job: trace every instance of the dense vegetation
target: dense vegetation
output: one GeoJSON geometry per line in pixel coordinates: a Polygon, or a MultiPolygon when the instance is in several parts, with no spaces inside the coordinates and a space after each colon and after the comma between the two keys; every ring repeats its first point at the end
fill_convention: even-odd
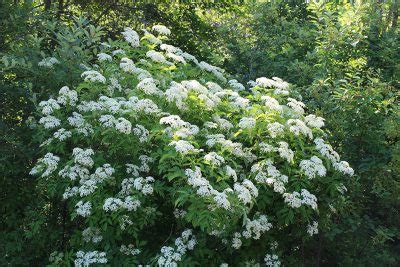
{"type": "MultiPolygon", "coordinates": [[[[160,262],[161,246],[171,246],[180,235],[188,251],[179,264],[218,265],[225,262],[234,267],[238,262],[291,265],[396,266],[400,265],[400,120],[399,87],[400,66],[399,3],[382,1],[350,2],[343,1],[311,3],[278,1],[272,3],[236,4],[222,1],[217,4],[128,2],[124,1],[47,1],[1,1],[0,6],[0,99],[1,117],[0,128],[1,214],[0,265],[21,266],[64,265],[73,264],[79,250],[107,251],[108,262],[115,265],[160,262]],[[173,141],[165,124],[157,124],[164,115],[139,119],[115,114],[115,123],[95,126],[93,138],[77,135],[65,142],[56,141],[40,146],[55,130],[44,129],[40,122],[42,116],[52,114],[64,121],[63,128],[76,108],[65,95],[74,96],[75,89],[80,100],[95,101],[102,95],[110,98],[148,97],[166,112],[181,116],[185,123],[174,129],[173,141]],[[94,216],[82,218],[74,211],[79,200],[103,202],[116,194],[127,155],[140,155],[144,151],[160,164],[150,167],[155,180],[146,180],[155,194],[138,193],[141,206],[135,216],[136,226],[125,237],[115,224],[130,214],[120,207],[112,216],[97,209],[94,216]],[[250,184],[240,176],[252,177],[251,166],[245,159],[230,154],[222,147],[195,153],[196,148],[205,148],[206,136],[220,133],[235,142],[242,143],[260,158],[273,160],[278,169],[291,175],[286,188],[289,193],[305,188],[318,197],[318,213],[311,206],[289,209],[278,190],[258,183],[248,202],[234,194],[250,184]],[[108,169],[118,179],[89,196],[84,193],[64,200],[65,189],[75,185],[52,177],[47,179],[36,164],[48,152],[59,156],[60,165],[55,175],[65,166],[69,166],[79,152],[76,148],[93,148],[94,170],[108,163],[115,169],[108,169]],[[268,133],[266,123],[293,124],[298,119],[310,122],[310,118],[317,120],[309,125],[314,137],[324,137],[354,169],[354,175],[349,177],[334,171],[337,162],[330,163],[314,150],[312,142],[288,129],[276,140],[268,133]],[[203,199],[189,194],[194,186],[176,178],[198,174],[213,178],[212,184],[218,192],[203,199]],[[167,26],[172,33],[161,30],[160,40],[191,54],[199,60],[183,64],[176,50],[158,49],[152,34],[141,31],[160,24],[167,26]],[[159,90],[149,94],[147,88],[167,91],[172,80],[177,82],[177,88],[190,88],[186,111],[180,102],[162,100],[159,90]],[[135,138],[124,138],[123,127],[116,127],[125,119],[133,123],[138,132],[145,133],[139,124],[149,130],[149,145],[138,144],[135,138]],[[320,167],[317,176],[307,180],[299,163],[316,155],[323,160],[327,173],[320,167]],[[213,114],[231,121],[233,128],[223,132],[203,129],[203,123],[215,120],[213,114]],[[257,225],[262,237],[259,241],[235,236],[243,222],[243,228],[257,225]],[[125,42],[121,32],[128,26],[144,37],[138,46],[125,42]],[[265,109],[260,103],[271,101],[272,97],[300,114],[265,109]],[[214,82],[237,93],[226,99],[212,83],[207,86],[211,93],[199,96],[207,82],[214,82]],[[130,57],[146,76],[119,67],[123,57],[130,57]],[[233,183],[219,169],[236,169],[240,184],[233,183]],[[147,55],[148,50],[173,53],[167,61],[153,62],[160,54],[147,55]],[[82,234],[92,240],[98,235],[101,230],[102,242],[100,247],[82,242],[82,234]],[[208,235],[227,221],[231,222],[221,237],[208,235]],[[288,99],[270,89],[271,84],[291,91],[288,99]],[[293,151],[293,159],[281,155],[284,141],[293,151]],[[103,85],[102,78],[92,72],[86,80],[80,75],[89,69],[102,75],[108,82],[103,85]],[[194,149],[181,158],[177,144],[194,149]],[[145,88],[144,92],[118,91],[119,87],[145,88]],[[122,84],[110,90],[108,81],[116,78],[122,84]],[[194,125],[202,128],[196,137],[189,137],[194,125]],[[263,76],[283,78],[290,86],[280,80],[256,79],[263,76]],[[122,251],[131,255],[124,257],[117,253],[122,243],[127,246],[122,251]],[[60,109],[50,100],[60,98],[64,105],[60,109]],[[220,191],[229,186],[236,190],[222,196],[220,191]],[[236,106],[239,101],[249,101],[251,108],[236,106]],[[149,74],[155,81],[138,85],[149,74]],[[301,112],[302,104],[290,97],[306,103],[306,115],[301,112]],[[112,54],[117,49],[124,49],[127,55],[112,54]],[[325,117],[325,126],[321,129],[318,117],[325,117]],[[203,85],[184,82],[197,79],[203,85]],[[198,64],[203,60],[213,65],[198,64]],[[110,63],[106,55],[113,55],[110,63]],[[261,112],[267,119],[258,117],[261,112]],[[318,221],[318,231],[313,221],[318,221]]],[[[101,114],[92,111],[84,114],[85,119],[95,125],[101,114]]],[[[319,164],[315,158],[302,164],[319,164]]],[[[113,198],[117,206],[123,203],[113,198]]]]}

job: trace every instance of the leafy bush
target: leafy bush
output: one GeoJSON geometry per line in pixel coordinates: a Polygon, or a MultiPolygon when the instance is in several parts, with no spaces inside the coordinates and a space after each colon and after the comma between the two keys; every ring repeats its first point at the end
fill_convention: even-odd
{"type": "Polygon", "coordinates": [[[35,103],[47,98],[59,89],[63,85],[75,86],[80,80],[80,64],[86,64],[96,56],[99,42],[103,35],[101,29],[90,24],[86,19],[77,18],[68,23],[57,21],[50,21],[42,14],[33,13],[27,2],[22,8],[14,8],[11,4],[9,9],[2,9],[1,24],[2,29],[10,29],[8,25],[19,25],[18,30],[1,32],[1,39],[5,41],[0,54],[0,115],[1,119],[0,126],[0,171],[2,175],[0,189],[1,199],[5,204],[1,206],[1,220],[0,265],[24,266],[29,265],[43,265],[54,243],[62,243],[67,224],[64,219],[64,210],[63,203],[57,202],[36,186],[36,181],[28,173],[38,156],[38,145],[33,138],[33,130],[26,122],[31,121],[35,110],[35,103]],[[49,67],[51,62],[59,62],[51,68],[45,67],[45,62],[49,67]]]}
{"type": "Polygon", "coordinates": [[[259,78],[247,89],[235,80],[228,80],[223,70],[202,61],[176,47],[164,43],[171,31],[163,26],[157,25],[152,28],[156,36],[146,31],[142,38],[129,27],[122,34],[126,41],[111,41],[103,46],[96,63],[82,73],[83,82],[73,88],[61,87],[59,95],[39,103],[40,118],[36,126],[43,156],[31,170],[31,174],[38,176],[38,187],[51,198],[65,201],[67,210],[72,221],[63,237],[65,241],[56,247],[50,258],[52,264],[67,264],[74,261],[77,266],[110,262],[116,265],[140,264],[185,265],[209,265],[251,263],[263,262],[269,266],[279,266],[281,262],[291,264],[301,257],[300,246],[318,232],[318,227],[329,227],[332,214],[341,210],[346,201],[346,176],[353,175],[353,171],[324,140],[324,119],[304,112],[305,106],[287,83],[278,78],[259,78]]]}

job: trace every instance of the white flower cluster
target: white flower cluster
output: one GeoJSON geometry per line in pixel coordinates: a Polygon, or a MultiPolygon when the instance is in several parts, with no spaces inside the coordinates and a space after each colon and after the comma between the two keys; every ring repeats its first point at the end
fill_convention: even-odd
{"type": "Polygon", "coordinates": [[[316,177],[316,175],[323,177],[325,176],[327,171],[321,159],[320,159],[316,156],[312,156],[310,160],[302,160],[299,165],[301,170],[305,173],[308,178],[312,179],[316,177]]]}
{"type": "Polygon", "coordinates": [[[225,162],[225,159],[221,156],[219,155],[215,152],[210,152],[204,156],[204,160],[207,162],[211,163],[212,165],[219,166],[225,162]]]}
{"type": "Polygon", "coordinates": [[[81,75],[81,77],[83,77],[85,81],[96,82],[104,83],[106,82],[106,78],[99,72],[94,70],[90,70],[83,72],[81,75]]]}
{"type": "Polygon", "coordinates": [[[187,213],[185,210],[175,209],[173,213],[175,218],[184,218],[187,213]]]}
{"type": "Polygon", "coordinates": [[[97,243],[101,241],[102,241],[103,238],[100,233],[100,229],[99,229],[95,227],[89,227],[82,231],[83,240],[86,242],[90,242],[97,243]]]}
{"type": "Polygon", "coordinates": [[[48,116],[40,118],[39,123],[43,125],[45,129],[51,129],[60,126],[61,122],[58,118],[54,117],[55,116],[48,115],[48,116]]]}
{"type": "Polygon", "coordinates": [[[302,102],[292,98],[288,98],[287,100],[289,101],[287,104],[288,107],[292,108],[292,110],[296,113],[300,115],[303,115],[305,111],[304,110],[305,104],[302,102]]]}
{"type": "Polygon", "coordinates": [[[236,91],[244,91],[245,89],[245,88],[242,84],[237,81],[238,80],[232,79],[234,80],[229,80],[228,82],[229,86],[233,88],[236,91]]]}
{"type": "Polygon", "coordinates": [[[286,191],[285,185],[288,181],[288,176],[281,174],[279,170],[274,166],[272,161],[270,160],[265,161],[267,162],[263,162],[256,164],[254,164],[251,169],[251,172],[256,174],[255,178],[254,178],[257,182],[261,183],[265,183],[271,186],[273,186],[274,191],[278,193],[282,194],[286,191]]]}
{"type": "Polygon", "coordinates": [[[76,112],[73,112],[72,116],[68,117],[68,123],[72,126],[76,128],[77,132],[82,134],[85,136],[87,136],[93,133],[94,130],[93,129],[92,125],[86,122],[86,121],[82,115],[76,112]]]}
{"type": "Polygon", "coordinates": [[[285,193],[283,194],[285,203],[287,203],[290,207],[294,208],[298,208],[303,205],[307,205],[311,207],[312,209],[316,210],[318,206],[317,205],[317,199],[315,195],[311,194],[308,190],[302,188],[301,193],[297,192],[289,193],[285,193]]]}
{"type": "Polygon", "coordinates": [[[137,88],[139,90],[143,91],[145,94],[150,95],[155,95],[162,96],[163,94],[163,93],[159,88],[158,90],[157,85],[158,81],[153,79],[154,78],[145,78],[138,83],[137,88]]]}
{"type": "Polygon", "coordinates": [[[265,77],[260,77],[262,78],[257,78],[254,84],[256,86],[262,87],[265,88],[274,88],[274,92],[273,93],[277,95],[289,95],[289,90],[288,92],[289,86],[289,84],[281,79],[277,77],[273,77],[272,79],[269,79],[265,77]]]}
{"type": "Polygon", "coordinates": [[[232,240],[232,247],[236,249],[240,248],[242,244],[242,242],[241,238],[249,239],[251,238],[256,240],[260,239],[261,235],[262,234],[268,231],[272,228],[272,225],[268,220],[266,215],[260,215],[257,219],[251,220],[247,218],[245,226],[245,230],[241,232],[236,232],[232,240]]]}
{"type": "Polygon", "coordinates": [[[175,240],[175,246],[173,247],[165,246],[161,248],[161,255],[158,259],[158,266],[177,266],[177,263],[182,260],[182,256],[189,250],[193,250],[197,242],[195,237],[192,233],[192,230],[188,229],[183,231],[180,237],[175,240]]]}
{"type": "Polygon", "coordinates": [[[91,202],[87,201],[88,202],[84,202],[81,200],[75,205],[77,214],[83,217],[87,217],[91,215],[91,212],[92,206],[91,202]]]}
{"type": "Polygon", "coordinates": [[[101,63],[103,61],[107,61],[111,62],[112,61],[112,57],[108,54],[104,53],[100,53],[98,54],[97,55],[98,59],[101,63]]]}
{"type": "Polygon", "coordinates": [[[42,172],[41,177],[47,177],[49,176],[57,169],[60,158],[51,153],[47,153],[43,158],[38,159],[37,164],[31,169],[30,173],[31,175],[35,175],[41,172],[42,172]]]}
{"type": "Polygon", "coordinates": [[[53,113],[55,110],[59,110],[60,108],[60,106],[57,101],[51,98],[50,99],[46,101],[42,101],[39,103],[39,107],[42,109],[42,113],[45,115],[49,115],[53,113]]]}
{"type": "Polygon", "coordinates": [[[318,234],[319,230],[318,232],[318,222],[314,221],[314,223],[313,221],[311,225],[310,223],[307,227],[307,233],[311,236],[316,235],[314,234],[318,234]]]}
{"type": "Polygon", "coordinates": [[[294,133],[297,137],[298,136],[301,134],[308,137],[308,138],[313,139],[313,135],[312,131],[302,120],[298,119],[289,119],[287,122],[290,132],[294,133]]]}
{"type": "Polygon", "coordinates": [[[152,183],[155,181],[153,177],[149,176],[145,178],[141,177],[136,178],[133,182],[133,187],[145,195],[149,195],[153,194],[153,190],[152,183]]]}
{"type": "Polygon", "coordinates": [[[278,267],[282,264],[281,263],[278,256],[275,254],[266,254],[265,258],[264,259],[266,266],[271,267],[278,267]]]}
{"type": "Polygon", "coordinates": [[[78,251],[76,254],[76,258],[74,262],[75,266],[78,267],[86,267],[93,264],[106,264],[107,262],[106,254],[105,252],[93,251],[86,252],[82,251],[78,251]]]}
{"type": "Polygon", "coordinates": [[[164,35],[170,35],[171,33],[171,32],[168,28],[163,25],[154,25],[151,29],[159,34],[164,35]]]}
{"type": "Polygon", "coordinates": [[[264,96],[261,96],[261,100],[264,101],[266,107],[270,110],[275,111],[282,112],[282,107],[276,99],[272,97],[266,95],[262,95],[264,96]]]}
{"type": "Polygon", "coordinates": [[[256,124],[256,120],[253,118],[249,118],[245,117],[241,119],[240,120],[238,126],[242,129],[250,129],[254,128],[256,124]]]}
{"type": "Polygon", "coordinates": [[[140,254],[141,251],[139,249],[135,248],[136,247],[132,244],[127,245],[129,246],[123,245],[121,245],[120,250],[120,252],[126,255],[131,256],[135,256],[139,254],[140,254]]]}
{"type": "Polygon", "coordinates": [[[107,198],[104,203],[103,208],[104,211],[108,212],[112,212],[121,209],[125,209],[129,211],[136,211],[141,204],[139,200],[131,196],[127,196],[124,200],[122,200],[118,198],[107,198]]]}
{"type": "Polygon", "coordinates": [[[40,67],[51,68],[55,67],[53,66],[60,63],[56,58],[52,57],[48,57],[43,59],[38,63],[39,68],[40,67]]]}
{"type": "Polygon", "coordinates": [[[325,125],[324,122],[324,118],[315,116],[314,114],[309,114],[311,115],[308,115],[304,118],[306,123],[307,124],[311,127],[316,128],[321,128],[325,125]]]}
{"type": "Polygon", "coordinates": [[[283,125],[278,122],[274,122],[267,125],[267,129],[269,133],[272,138],[275,138],[283,134],[284,134],[284,125],[283,125]]]}
{"type": "Polygon", "coordinates": [[[331,145],[325,143],[325,141],[321,138],[315,138],[314,141],[316,148],[321,154],[322,155],[331,161],[332,165],[335,169],[336,170],[342,173],[350,176],[354,175],[354,170],[349,166],[348,162],[344,161],[340,161],[340,157],[338,153],[334,151],[331,145]]]}
{"type": "Polygon", "coordinates": [[[140,44],[140,38],[137,32],[133,30],[129,27],[125,27],[123,32],[122,33],[122,34],[127,42],[133,47],[138,47],[140,44]]]}
{"type": "Polygon", "coordinates": [[[72,106],[75,106],[77,101],[78,101],[78,95],[76,91],[74,90],[70,90],[69,87],[65,86],[63,86],[59,91],[59,95],[57,99],[57,102],[62,105],[66,105],[68,104],[72,106]]]}
{"type": "Polygon", "coordinates": [[[282,141],[283,142],[279,142],[279,148],[278,146],[277,150],[279,153],[280,157],[287,160],[290,163],[292,163],[294,158],[294,152],[290,149],[288,144],[287,143],[282,141]]]}
{"type": "Polygon", "coordinates": [[[191,152],[194,153],[199,152],[200,150],[195,148],[189,141],[183,140],[179,140],[177,141],[173,141],[168,145],[173,146],[174,146],[176,151],[181,154],[184,155],[185,155],[191,152]]]}

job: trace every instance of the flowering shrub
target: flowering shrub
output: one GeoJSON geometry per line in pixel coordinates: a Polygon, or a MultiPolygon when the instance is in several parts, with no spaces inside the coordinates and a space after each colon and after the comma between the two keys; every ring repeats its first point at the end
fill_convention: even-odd
{"type": "Polygon", "coordinates": [[[306,106],[294,96],[289,84],[278,78],[268,79],[263,77],[249,82],[247,88],[235,80],[228,80],[223,70],[202,61],[176,47],[166,44],[170,30],[157,24],[142,36],[127,27],[122,34],[125,40],[109,41],[98,55],[98,63],[82,73],[82,83],[75,88],[62,87],[58,96],[38,104],[42,116],[39,121],[38,136],[44,140],[41,146],[44,155],[30,173],[39,176],[39,182],[49,195],[62,197],[66,202],[75,225],[62,260],[57,256],[57,263],[74,261],[77,266],[111,262],[116,265],[141,264],[157,264],[162,266],[189,265],[197,264],[211,266],[255,262],[278,267],[298,244],[298,237],[305,238],[318,234],[318,226],[323,224],[340,203],[346,190],[343,184],[344,177],[353,175],[353,171],[324,139],[324,119],[305,112],[306,106]]]}

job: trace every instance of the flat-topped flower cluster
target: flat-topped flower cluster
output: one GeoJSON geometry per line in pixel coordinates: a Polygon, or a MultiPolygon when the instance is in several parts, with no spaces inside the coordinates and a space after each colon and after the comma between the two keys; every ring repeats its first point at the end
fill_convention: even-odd
{"type": "MultiPolygon", "coordinates": [[[[272,254],[268,247],[286,238],[283,232],[292,227],[304,236],[318,234],[318,221],[326,219],[332,209],[342,197],[345,178],[354,174],[347,162],[341,160],[339,156],[325,140],[324,119],[313,114],[306,114],[306,107],[287,83],[276,77],[270,79],[263,77],[244,85],[226,75],[223,70],[203,61],[165,42],[171,33],[165,26],[157,25],[141,37],[136,31],[126,28],[122,34],[124,40],[103,44],[98,63],[82,73],[82,83],[75,88],[62,87],[57,95],[39,104],[40,114],[38,136],[43,139],[42,147],[43,155],[30,173],[39,176],[39,182],[67,202],[73,220],[78,221],[69,242],[70,249],[80,247],[72,260],[77,266],[111,262],[122,264],[154,264],[174,266],[179,262],[188,264],[195,263],[214,265],[235,263],[235,257],[244,260],[238,255],[252,255],[254,260],[264,261],[270,266],[277,266],[284,261],[277,245],[272,254]],[[203,257],[205,252],[214,253],[215,257],[203,257]],[[267,248],[263,251],[253,250],[253,246],[267,248]]],[[[45,66],[50,60],[40,64],[45,66]]]]}

